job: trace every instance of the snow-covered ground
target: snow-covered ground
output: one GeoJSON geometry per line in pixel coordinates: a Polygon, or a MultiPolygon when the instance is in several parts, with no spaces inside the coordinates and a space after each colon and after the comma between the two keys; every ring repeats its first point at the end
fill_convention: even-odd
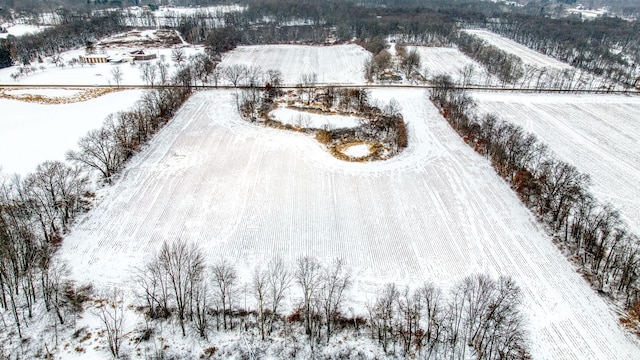
{"type": "MultiPolygon", "coordinates": [[[[0,69],[0,84],[47,85],[116,85],[112,72],[115,67],[119,67],[122,75],[121,86],[132,85],[146,85],[141,76],[140,64],[146,61],[140,61],[133,64],[125,63],[118,64],[106,63],[69,65],[68,62],[73,59],[85,54],[85,50],[71,50],[60,55],[65,66],[60,67],[48,61],[41,64],[33,64],[34,72],[15,80],[10,76],[18,71],[18,66],[0,69]]],[[[153,63],[163,59],[168,65],[171,74],[179,67],[171,59],[171,49],[154,48],[156,49],[145,49],[145,52],[157,54],[157,59],[147,61],[153,63]]],[[[138,50],[138,48],[119,47],[105,51],[107,55],[115,56],[127,54],[131,51],[138,50]]],[[[205,50],[200,47],[185,47],[184,52],[187,57],[205,50]]]]}
{"type": "Polygon", "coordinates": [[[140,264],[165,241],[183,240],[197,242],[211,258],[227,257],[240,269],[249,269],[278,255],[290,261],[305,254],[325,261],[342,256],[353,269],[355,282],[353,292],[363,306],[379,286],[390,281],[416,284],[428,279],[447,289],[453,282],[475,272],[512,276],[522,288],[533,359],[639,359],[640,344],[620,326],[613,311],[587,284],[554,245],[504,181],[497,176],[488,162],[465,144],[427,100],[423,90],[372,90],[372,97],[382,101],[399,100],[409,132],[409,147],[396,157],[384,162],[352,163],[337,160],[308,135],[257,126],[243,121],[237,113],[232,91],[197,92],[170,123],[151,141],[150,146],[134,157],[114,186],[106,190],[102,202],[82,219],[63,244],[58,256],[69,263],[74,279],[95,283],[98,288],[129,283],[131,268],[140,264]]]}
{"type": "Polygon", "coordinates": [[[462,74],[465,67],[472,66],[473,70],[469,80],[469,84],[478,85],[485,85],[487,77],[486,72],[482,66],[472,59],[460,52],[457,48],[445,47],[435,47],[414,46],[406,48],[408,51],[415,49],[420,56],[422,70],[428,79],[432,79],[438,75],[450,75],[455,82],[461,82],[463,77],[462,74]]]}
{"type": "MultiPolygon", "coordinates": [[[[0,120],[0,166],[4,174],[17,173],[23,175],[34,171],[37,165],[48,160],[64,160],[66,151],[76,148],[78,139],[83,136],[89,131],[100,127],[107,116],[112,113],[130,108],[140,97],[143,91],[139,90],[129,90],[110,93],[101,97],[86,101],[69,104],[51,105],[44,105],[14,100],[0,99],[0,108],[2,112],[0,120]]],[[[60,96],[60,91],[56,89],[51,91],[42,89],[35,92],[41,95],[60,96]]],[[[29,90],[19,90],[23,94],[29,90]]]]}
{"type": "Polygon", "coordinates": [[[360,144],[356,145],[352,145],[343,150],[342,153],[352,158],[356,158],[363,157],[370,155],[370,148],[368,144],[360,144]]]}
{"type": "Polygon", "coordinates": [[[477,36],[485,40],[491,45],[493,45],[505,51],[505,52],[513,54],[521,58],[524,64],[528,64],[540,68],[545,67],[551,69],[556,69],[560,70],[571,69],[569,64],[559,61],[551,57],[535,51],[523,45],[494,33],[486,30],[463,30],[466,32],[477,36]]]}
{"type": "Polygon", "coordinates": [[[5,33],[0,33],[0,38],[6,38],[10,35],[16,36],[20,36],[31,33],[35,33],[43,31],[47,26],[40,26],[24,24],[8,24],[0,24],[0,28],[4,28],[8,31],[5,33]]]}
{"type": "Polygon", "coordinates": [[[224,55],[220,66],[227,66],[235,64],[250,66],[258,66],[264,71],[272,69],[281,71],[283,75],[284,84],[291,85],[299,84],[301,75],[306,74],[316,73],[318,83],[325,84],[331,83],[338,84],[365,84],[364,71],[364,63],[372,55],[360,46],[350,44],[348,45],[323,46],[289,45],[271,45],[241,46],[224,55]]]}
{"type": "Polygon", "coordinates": [[[592,191],[602,200],[609,202],[620,211],[634,233],[640,234],[640,131],[640,97],[619,95],[585,95],[473,93],[479,104],[479,111],[494,113],[507,120],[520,125],[528,131],[535,134],[545,143],[563,160],[574,165],[582,172],[590,175],[593,182],[592,191]]]}
{"type": "Polygon", "coordinates": [[[578,14],[585,19],[591,20],[600,17],[607,15],[610,11],[605,7],[597,9],[585,9],[583,5],[579,5],[574,8],[568,9],[567,12],[571,14],[578,14]]]}
{"type": "Polygon", "coordinates": [[[271,117],[280,122],[303,128],[311,128],[331,130],[339,128],[354,128],[359,126],[359,119],[354,116],[332,115],[319,114],[288,108],[283,106],[279,106],[270,113],[271,117]]]}

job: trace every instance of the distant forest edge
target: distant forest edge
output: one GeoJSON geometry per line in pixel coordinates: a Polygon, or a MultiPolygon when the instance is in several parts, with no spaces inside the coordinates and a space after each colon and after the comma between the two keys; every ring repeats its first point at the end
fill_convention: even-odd
{"type": "MultiPolygon", "coordinates": [[[[188,13],[179,13],[160,24],[151,11],[135,12],[125,7],[118,11],[112,11],[114,4],[131,5],[154,5],[154,1],[143,2],[134,0],[116,2],[102,1],[23,1],[1,0],[0,23],[24,22],[36,25],[50,25],[41,32],[0,40],[0,68],[18,64],[27,65],[64,51],[94,43],[103,37],[125,31],[133,27],[144,28],[170,27],[178,30],[188,43],[206,45],[210,55],[216,56],[239,45],[287,43],[324,44],[329,39],[334,42],[356,41],[376,55],[385,45],[385,38],[390,35],[400,36],[405,44],[435,46],[460,46],[459,30],[466,28],[486,28],[580,69],[605,78],[626,88],[638,86],[638,65],[640,61],[640,25],[638,21],[616,17],[605,16],[586,21],[577,15],[559,17],[560,11],[574,1],[549,2],[541,3],[533,0],[521,6],[471,0],[451,1],[438,0],[424,1],[418,5],[416,1],[362,1],[332,0],[324,2],[283,0],[258,1],[254,0],[236,2],[240,11],[212,11],[210,7],[188,13]]],[[[201,6],[228,4],[216,1],[162,1],[174,5],[201,6]]],[[[639,13],[640,6],[629,3],[620,13],[639,13]]]]}

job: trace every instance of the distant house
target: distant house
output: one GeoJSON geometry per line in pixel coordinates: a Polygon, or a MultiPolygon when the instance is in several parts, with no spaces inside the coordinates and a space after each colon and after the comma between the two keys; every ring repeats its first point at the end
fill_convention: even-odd
{"type": "Polygon", "coordinates": [[[137,61],[150,60],[154,59],[158,56],[154,53],[146,53],[142,50],[138,50],[136,51],[130,52],[130,54],[133,58],[133,59],[137,61]]]}
{"type": "Polygon", "coordinates": [[[109,58],[107,55],[99,54],[96,54],[92,55],[80,55],[79,58],[81,62],[88,63],[105,63],[109,62],[109,58]]]}

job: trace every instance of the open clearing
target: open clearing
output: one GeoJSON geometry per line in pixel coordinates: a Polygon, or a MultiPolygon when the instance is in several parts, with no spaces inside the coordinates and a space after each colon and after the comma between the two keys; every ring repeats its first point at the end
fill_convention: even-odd
{"type": "MultiPolygon", "coordinates": [[[[2,112],[0,119],[0,166],[4,174],[17,173],[23,175],[34,171],[37,165],[48,160],[64,160],[66,151],[71,149],[75,149],[78,139],[86,134],[89,130],[100,128],[105,118],[111,113],[131,107],[142,95],[142,90],[129,90],[110,93],[101,97],[86,101],[68,104],[45,105],[15,100],[0,99],[0,108],[2,112]]],[[[62,92],[58,89],[37,89],[33,90],[20,90],[19,94],[61,96],[62,92]]]]}
{"type": "Polygon", "coordinates": [[[8,24],[0,24],[0,28],[4,27],[8,31],[4,33],[0,33],[0,38],[6,38],[10,35],[15,36],[20,36],[32,33],[37,33],[42,31],[46,29],[46,26],[40,26],[24,24],[8,24]]]}
{"type": "Polygon", "coordinates": [[[525,313],[528,317],[532,354],[535,359],[639,359],[639,342],[620,327],[612,310],[585,282],[552,243],[535,220],[485,160],[465,144],[427,100],[423,90],[373,90],[372,97],[385,101],[395,98],[400,102],[409,131],[410,145],[402,154],[388,161],[369,163],[346,163],[334,158],[309,136],[250,124],[240,119],[235,108],[232,91],[197,92],[143,152],[134,157],[115,185],[107,189],[100,204],[83,218],[63,244],[59,256],[70,264],[74,279],[93,282],[99,287],[127,283],[132,267],[140,264],[165,241],[185,240],[197,242],[211,258],[227,257],[243,270],[279,255],[289,262],[304,254],[326,260],[342,256],[354,270],[354,290],[363,306],[379,286],[389,281],[415,284],[428,279],[444,287],[474,272],[513,276],[523,291],[525,313]]]}
{"type": "Polygon", "coordinates": [[[620,211],[634,233],[640,233],[640,134],[640,97],[619,95],[552,95],[473,93],[479,104],[479,111],[495,113],[504,119],[517,124],[537,136],[545,143],[563,160],[575,166],[582,172],[590,175],[593,182],[592,191],[601,200],[607,201],[620,211]]]}
{"type": "Polygon", "coordinates": [[[370,58],[371,54],[358,45],[348,44],[350,45],[322,46],[290,45],[273,45],[241,46],[225,54],[220,66],[227,66],[236,64],[250,66],[259,66],[264,72],[270,69],[282,71],[284,85],[295,85],[301,82],[300,75],[316,73],[318,83],[351,84],[364,84],[364,62],[370,58]]]}

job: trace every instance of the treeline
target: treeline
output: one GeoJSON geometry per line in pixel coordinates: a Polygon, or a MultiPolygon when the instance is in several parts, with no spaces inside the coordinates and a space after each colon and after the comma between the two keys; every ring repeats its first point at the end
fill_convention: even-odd
{"type": "Polygon", "coordinates": [[[433,44],[447,42],[447,37],[456,29],[456,18],[450,14],[441,13],[434,8],[416,7],[411,9],[387,8],[371,8],[340,0],[317,2],[307,1],[273,0],[271,1],[248,1],[246,9],[240,12],[224,13],[214,27],[208,14],[196,14],[180,17],[178,27],[183,37],[189,42],[198,43],[205,41],[210,32],[215,32],[215,28],[226,27],[234,29],[243,44],[288,43],[296,42],[323,43],[329,35],[335,36],[337,41],[348,41],[355,37],[367,41],[376,37],[383,38],[390,34],[405,34],[408,41],[433,44]]]}
{"type": "MultiPolygon", "coordinates": [[[[530,64],[524,64],[521,58],[516,55],[508,53],[475,35],[461,31],[453,39],[459,50],[482,65],[485,71],[476,72],[476,69],[470,64],[461,70],[460,86],[469,86],[473,78],[477,79],[478,84],[484,81],[484,85],[491,85],[496,78],[502,86],[509,85],[515,88],[521,88],[535,90],[547,89],[571,91],[590,90],[600,90],[604,92],[617,89],[620,79],[608,76],[597,76],[593,73],[573,67],[561,69],[538,66],[530,64]]],[[[629,87],[629,83],[624,86],[629,87]]]]}
{"type": "Polygon", "coordinates": [[[498,174],[509,182],[524,204],[536,214],[541,222],[553,232],[555,238],[568,255],[578,263],[581,271],[593,287],[630,307],[640,300],[638,283],[640,256],[640,243],[637,236],[628,232],[618,213],[611,205],[601,203],[587,190],[590,183],[588,175],[582,174],[573,166],[557,159],[534,135],[526,133],[521,127],[499,119],[493,114],[478,116],[472,111],[475,106],[473,99],[463,91],[455,88],[447,75],[434,79],[435,88],[431,94],[431,99],[451,125],[476,151],[489,159],[498,174]]]}
{"type": "Polygon", "coordinates": [[[523,62],[518,56],[508,53],[495,46],[489,44],[484,40],[475,35],[469,34],[461,30],[454,39],[454,41],[461,52],[483,65],[488,73],[497,77],[503,85],[516,83],[523,75],[523,62]]]}
{"type": "Polygon", "coordinates": [[[100,129],[92,130],[78,141],[78,150],[67,152],[67,160],[93,171],[97,171],[105,181],[111,182],[113,176],[119,172],[126,162],[130,158],[160,129],[167,123],[179,108],[188,98],[191,93],[192,85],[191,69],[185,67],[176,74],[171,82],[172,86],[146,92],[131,110],[110,115],[100,129]]]}
{"type": "Polygon", "coordinates": [[[109,117],[102,128],[90,132],[79,141],[79,150],[68,152],[68,159],[81,166],[72,166],[59,161],[49,161],[39,165],[34,173],[22,178],[16,175],[9,179],[0,179],[0,307],[11,312],[16,333],[21,339],[24,325],[33,322],[34,308],[41,300],[48,314],[52,314],[52,322],[55,326],[64,325],[67,320],[67,314],[78,310],[86,299],[86,288],[77,289],[66,277],[66,270],[53,260],[54,253],[77,216],[87,211],[93,198],[89,184],[89,171],[98,170],[107,182],[121,169],[124,163],[168,121],[190,94],[191,87],[184,83],[179,72],[172,82],[178,86],[147,92],[133,110],[116,114],[109,117]]]}
{"type": "Polygon", "coordinates": [[[627,87],[631,87],[637,85],[638,72],[637,65],[640,61],[640,40],[637,35],[640,31],[640,21],[629,21],[618,18],[604,17],[588,21],[574,18],[551,18],[539,16],[529,16],[518,14],[504,14],[499,21],[492,21],[487,24],[492,31],[514,40],[530,48],[548,55],[588,72],[608,78],[627,87]]]}
{"type": "MultiPolygon", "coordinates": [[[[528,359],[525,326],[520,310],[522,293],[512,279],[504,277],[493,279],[485,275],[469,276],[445,291],[428,282],[413,289],[388,284],[369,302],[363,315],[355,314],[349,295],[354,279],[342,260],[337,259],[324,265],[314,258],[304,256],[291,265],[277,258],[253,268],[249,281],[242,281],[236,265],[226,260],[220,260],[211,265],[202,249],[191,243],[180,241],[165,244],[136,271],[132,280],[139,305],[136,309],[149,319],[144,328],[138,329],[131,335],[144,342],[154,338],[159,325],[167,320],[178,326],[183,336],[194,333],[205,339],[223,332],[255,334],[260,340],[252,344],[254,356],[262,354],[277,338],[286,338],[290,349],[285,348],[273,356],[295,358],[297,352],[319,354],[335,338],[367,339],[378,344],[385,355],[427,359],[528,359]]],[[[122,347],[125,333],[117,331],[116,316],[104,316],[103,327],[111,330],[114,357],[126,355],[122,347]]],[[[104,302],[116,305],[105,309],[112,313],[125,306],[120,297],[106,294],[104,302]]],[[[220,349],[209,348],[210,356],[220,349]]]]}
{"type": "Polygon", "coordinates": [[[42,61],[43,57],[52,55],[78,47],[84,46],[89,42],[94,42],[100,38],[127,30],[122,24],[122,17],[116,12],[107,12],[91,15],[82,15],[75,13],[64,13],[68,15],[60,25],[48,28],[38,33],[32,34],[28,34],[18,37],[8,37],[9,46],[14,50],[13,59],[25,65],[35,61],[42,61]]]}

